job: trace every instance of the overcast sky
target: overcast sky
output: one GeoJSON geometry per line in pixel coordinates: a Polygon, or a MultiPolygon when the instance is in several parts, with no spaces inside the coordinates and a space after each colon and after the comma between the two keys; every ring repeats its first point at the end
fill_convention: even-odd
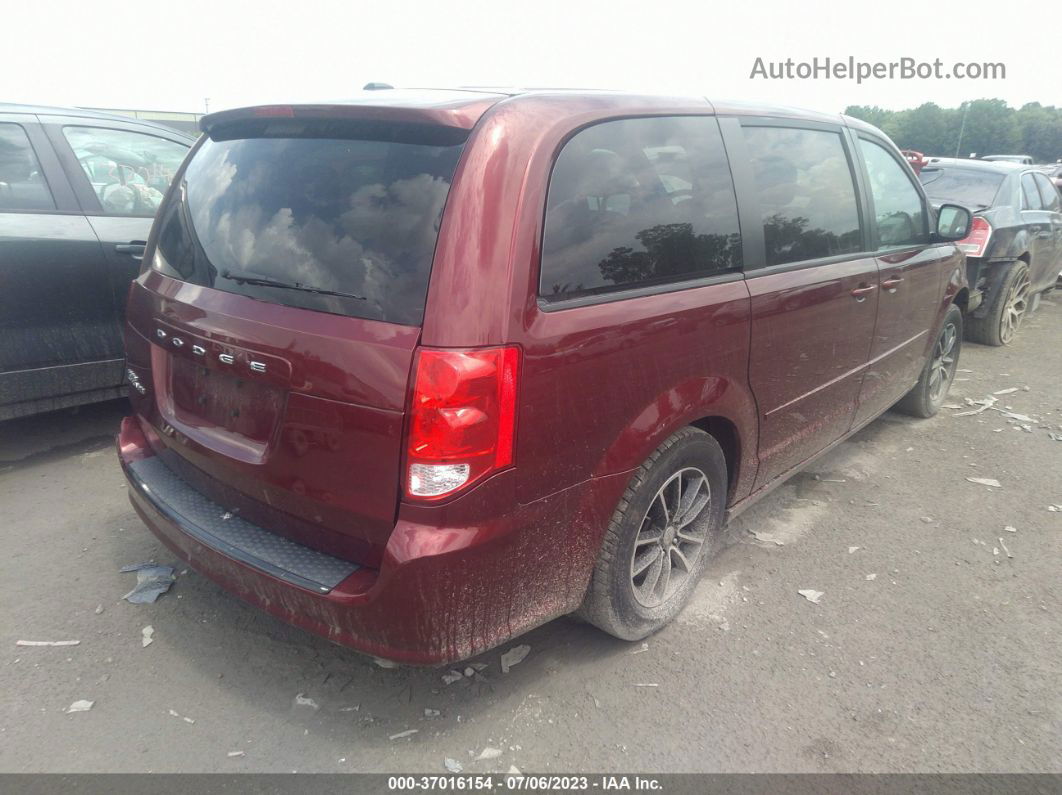
{"type": "Polygon", "coordinates": [[[212,110],[265,102],[343,98],[373,80],[406,87],[492,85],[612,88],[783,103],[833,112],[855,103],[903,109],[928,101],[952,107],[967,99],[997,96],[1016,106],[1031,101],[1062,105],[1057,23],[1048,37],[1037,32],[1050,4],[1013,0],[1005,4],[972,1],[863,3],[804,0],[730,0],[726,2],[537,0],[515,3],[504,0],[387,2],[315,0],[239,2],[232,0],[76,0],[13,0],[4,11],[5,40],[0,50],[0,101],[126,108],[202,111],[207,96],[212,110]],[[757,55],[767,61],[822,58],[892,61],[906,56],[924,61],[1003,62],[1006,80],[872,80],[861,84],[839,80],[750,80],[757,55]]]}

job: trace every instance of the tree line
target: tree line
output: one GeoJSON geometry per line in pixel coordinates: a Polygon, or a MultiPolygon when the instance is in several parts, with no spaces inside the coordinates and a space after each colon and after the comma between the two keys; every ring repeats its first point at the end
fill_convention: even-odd
{"type": "Polygon", "coordinates": [[[1062,158],[1062,108],[1029,103],[1016,110],[999,99],[982,99],[963,103],[959,108],[943,108],[933,103],[926,103],[912,109],[893,111],[874,106],[853,105],[846,108],[845,114],[868,122],[882,129],[902,149],[913,149],[932,156],[965,157],[969,155],[1014,154],[1030,155],[1038,163],[1052,163],[1062,158]]]}

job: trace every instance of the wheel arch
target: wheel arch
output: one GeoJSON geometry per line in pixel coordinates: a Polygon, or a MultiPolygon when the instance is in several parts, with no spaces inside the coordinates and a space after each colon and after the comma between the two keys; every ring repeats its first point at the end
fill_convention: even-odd
{"type": "Polygon", "coordinates": [[[634,469],[642,464],[664,440],[683,427],[690,426],[698,428],[712,435],[722,448],[727,465],[729,502],[733,503],[750,493],[756,472],[754,453],[757,441],[757,413],[755,401],[747,385],[721,376],[690,379],[674,386],[659,395],[633,418],[604,453],[595,474],[604,475],[634,469]]]}

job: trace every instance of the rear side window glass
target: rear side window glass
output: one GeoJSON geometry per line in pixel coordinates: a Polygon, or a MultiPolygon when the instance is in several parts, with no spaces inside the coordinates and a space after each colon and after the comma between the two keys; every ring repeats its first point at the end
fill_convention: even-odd
{"type": "Polygon", "coordinates": [[[920,181],[929,198],[936,203],[955,203],[973,210],[983,209],[991,207],[1004,178],[1002,174],[982,170],[957,167],[924,167],[919,174],[920,181]]]}
{"type": "Polygon", "coordinates": [[[1023,209],[1037,210],[1044,209],[1044,205],[1032,173],[1024,173],[1021,178],[1021,185],[1023,197],[1023,209]]]}
{"type": "Polygon", "coordinates": [[[900,163],[883,147],[875,142],[860,138],[859,145],[867,170],[874,206],[875,223],[877,232],[879,249],[919,244],[928,242],[925,214],[921,195],[900,163]]]}
{"type": "Polygon", "coordinates": [[[157,136],[123,130],[80,126],[63,127],[64,134],[100,202],[106,215],[151,217],[155,214],[173,177],[189,150],[189,146],[157,136]]]}
{"type": "Polygon", "coordinates": [[[563,148],[553,169],[548,192],[541,259],[540,294],[547,299],[562,299],[629,288],[685,281],[733,271],[741,268],[741,246],[735,197],[729,168],[716,120],[711,117],[660,117],[608,121],[580,131],[563,148]]]}
{"type": "Polygon", "coordinates": [[[1054,211],[1059,211],[1060,207],[1060,195],[1058,190],[1044,174],[1036,174],[1034,177],[1039,188],[1043,202],[1043,206],[1047,209],[1054,211]]]}
{"type": "Polygon", "coordinates": [[[160,215],[156,269],[186,281],[271,302],[332,313],[409,325],[422,323],[430,268],[444,205],[466,133],[445,128],[405,125],[277,120],[225,140],[205,140],[186,167],[181,190],[160,215]]]}
{"type": "Polygon", "coordinates": [[[743,132],[750,154],[764,227],[767,266],[858,252],[863,247],[855,190],[851,171],[839,132],[777,127],[744,127],[743,132]]]}
{"type": "Polygon", "coordinates": [[[25,131],[20,125],[9,123],[0,123],[0,211],[20,210],[25,211],[37,210],[41,211],[54,210],[56,205],[44,177],[37,157],[25,131]]]}

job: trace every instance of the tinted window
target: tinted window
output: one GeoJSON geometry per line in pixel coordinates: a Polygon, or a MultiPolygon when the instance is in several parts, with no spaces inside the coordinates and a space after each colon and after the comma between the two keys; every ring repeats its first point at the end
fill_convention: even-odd
{"type": "Polygon", "coordinates": [[[24,129],[20,125],[9,123],[0,123],[0,210],[50,210],[56,207],[34,151],[24,129]]]}
{"type": "Polygon", "coordinates": [[[1048,209],[1055,211],[1060,210],[1060,197],[1058,189],[1053,185],[1047,177],[1041,174],[1036,174],[1035,179],[1043,201],[1043,206],[1048,209]]]}
{"type": "Polygon", "coordinates": [[[1032,173],[1024,173],[1021,178],[1021,184],[1023,199],[1023,209],[1037,210],[1045,208],[1041,197],[1032,173]]]}
{"type": "Polygon", "coordinates": [[[540,291],[545,297],[565,298],[635,286],[674,282],[704,277],[741,268],[740,240],[735,196],[717,122],[711,117],[638,118],[607,122],[582,130],[565,145],[557,160],[549,186],[541,262],[540,291]]]}
{"type": "Polygon", "coordinates": [[[764,226],[767,266],[855,252],[863,247],[853,178],[839,133],[779,127],[744,127],[743,132],[749,149],[764,226]]]}
{"type": "Polygon", "coordinates": [[[185,169],[182,195],[165,208],[160,218],[157,269],[187,281],[264,300],[328,312],[413,325],[421,323],[430,267],[442,212],[461,147],[453,131],[428,128],[277,121],[266,124],[252,137],[204,142],[185,169]],[[254,278],[284,282],[298,289],[247,283],[254,278]],[[329,296],[309,289],[342,293],[329,296]]]}
{"type": "Polygon", "coordinates": [[[867,169],[874,206],[875,219],[878,236],[879,249],[928,242],[922,198],[903,167],[881,145],[861,138],[859,144],[867,169]]]}
{"type": "Polygon", "coordinates": [[[90,127],[65,127],[63,131],[106,214],[126,216],[154,216],[170,182],[190,147],[157,136],[121,130],[90,127]]]}
{"type": "Polygon", "coordinates": [[[926,167],[919,173],[919,178],[929,198],[935,203],[955,203],[975,210],[991,207],[1004,177],[1002,174],[979,170],[956,167],[926,167]]]}

